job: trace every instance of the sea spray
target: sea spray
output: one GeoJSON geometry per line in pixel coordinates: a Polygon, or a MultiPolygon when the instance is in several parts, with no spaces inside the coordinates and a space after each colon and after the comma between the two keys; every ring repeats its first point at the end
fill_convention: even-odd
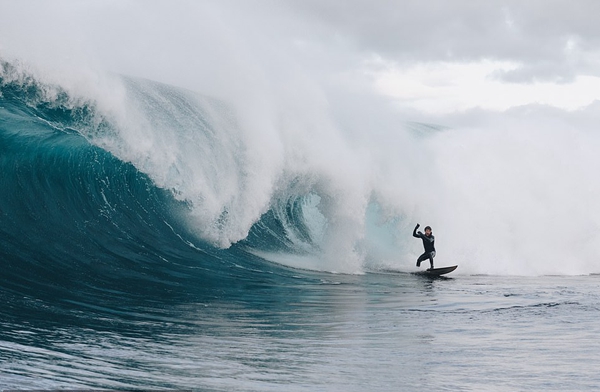
{"type": "MultiPolygon", "coordinates": [[[[500,122],[460,128],[393,121],[395,115],[383,113],[374,129],[346,128],[348,121],[337,119],[341,112],[311,88],[303,91],[306,96],[277,100],[277,95],[245,106],[244,101],[228,102],[185,89],[138,78],[111,75],[88,80],[88,86],[106,79],[95,88],[72,88],[73,82],[51,83],[61,77],[39,76],[23,63],[4,63],[2,86],[21,86],[19,99],[28,107],[41,109],[58,108],[72,110],[73,115],[51,125],[58,129],[70,129],[124,162],[130,162],[158,186],[168,191],[187,208],[177,211],[178,220],[200,239],[224,249],[238,243],[256,254],[269,254],[268,259],[296,267],[353,273],[382,268],[409,270],[421,249],[409,234],[416,222],[433,226],[439,250],[435,265],[458,264],[465,273],[538,274],[576,274],[596,271],[595,257],[600,247],[597,199],[600,193],[593,176],[597,158],[598,136],[582,124],[538,122],[537,118],[547,113],[541,109],[526,116],[513,112],[500,122]],[[260,245],[252,242],[252,228],[273,230],[276,226],[280,231],[273,237],[288,245],[276,252],[263,241],[260,245]],[[296,220],[281,220],[290,204],[297,207],[296,220]],[[269,216],[279,222],[275,226],[265,223],[269,216]]],[[[360,118],[361,112],[353,111],[348,118],[360,118]]]]}

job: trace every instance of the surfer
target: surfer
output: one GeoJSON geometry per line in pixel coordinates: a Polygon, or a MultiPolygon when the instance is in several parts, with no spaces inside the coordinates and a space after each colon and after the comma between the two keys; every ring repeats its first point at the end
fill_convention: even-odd
{"type": "Polygon", "coordinates": [[[430,269],[434,270],[433,258],[435,257],[436,253],[434,245],[435,238],[432,233],[432,230],[430,226],[425,226],[425,235],[421,231],[417,231],[421,224],[417,224],[413,231],[413,237],[422,239],[425,252],[417,258],[416,267],[420,267],[421,262],[427,259],[429,259],[431,267],[430,269]]]}

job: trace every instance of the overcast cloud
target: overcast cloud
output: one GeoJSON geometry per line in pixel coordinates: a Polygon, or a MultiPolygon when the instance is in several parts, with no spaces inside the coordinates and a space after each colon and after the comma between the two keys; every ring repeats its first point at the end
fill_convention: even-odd
{"type": "Polygon", "coordinates": [[[576,73],[598,75],[600,55],[600,24],[596,21],[600,11],[600,3],[592,0],[572,2],[552,0],[512,1],[392,1],[367,2],[354,0],[341,1],[312,1],[292,2],[293,7],[304,13],[310,19],[327,26],[332,31],[353,41],[357,48],[365,53],[372,52],[402,63],[429,61],[451,61],[455,62],[476,61],[483,59],[517,62],[523,67],[504,75],[507,80],[528,82],[536,80],[570,81],[576,73]]]}
{"type": "Polygon", "coordinates": [[[589,0],[573,2],[553,0],[509,1],[403,1],[313,0],[291,1],[84,1],[23,2],[0,0],[0,56],[21,58],[27,61],[51,63],[58,67],[86,62],[113,71],[143,76],[215,94],[230,89],[232,96],[260,84],[279,86],[286,80],[296,79],[299,85],[327,90],[327,85],[337,84],[354,93],[379,95],[394,102],[398,108],[431,114],[452,113],[478,107],[486,110],[503,111],[516,105],[543,104],[573,111],[586,107],[600,97],[600,24],[596,22],[600,11],[600,2],[589,0]]]}

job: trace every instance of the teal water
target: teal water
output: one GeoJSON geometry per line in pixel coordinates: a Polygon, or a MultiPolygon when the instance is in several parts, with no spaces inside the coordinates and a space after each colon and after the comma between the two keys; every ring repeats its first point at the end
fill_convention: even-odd
{"type": "Polygon", "coordinates": [[[429,279],[408,274],[370,274],[359,276],[320,274],[289,270],[293,280],[274,286],[269,282],[249,282],[244,291],[225,299],[203,297],[201,302],[188,297],[185,301],[159,300],[160,295],[119,304],[118,300],[105,306],[67,301],[51,305],[41,299],[3,296],[3,320],[0,326],[0,378],[5,388],[187,388],[200,391],[327,390],[390,390],[535,391],[595,390],[600,381],[597,369],[600,364],[598,276],[560,277],[537,277],[455,276],[448,279],[429,279]],[[69,321],[48,316],[59,312],[69,316],[69,321]]]}

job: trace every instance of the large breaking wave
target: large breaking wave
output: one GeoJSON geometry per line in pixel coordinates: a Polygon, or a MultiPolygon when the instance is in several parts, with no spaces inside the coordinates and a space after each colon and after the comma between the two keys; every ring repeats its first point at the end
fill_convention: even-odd
{"type": "MultiPolygon", "coordinates": [[[[562,176],[555,178],[555,167],[542,168],[540,160],[523,167],[520,157],[514,165],[508,155],[502,163],[495,160],[507,153],[518,154],[529,147],[526,141],[492,145],[500,133],[456,133],[439,127],[416,123],[400,125],[395,135],[372,130],[367,138],[342,132],[331,119],[311,113],[311,119],[299,121],[290,112],[258,113],[180,88],[138,78],[110,76],[85,95],[39,78],[18,63],[3,62],[0,74],[0,157],[2,176],[0,200],[2,256],[12,272],[9,279],[24,285],[30,280],[40,283],[28,270],[34,266],[38,274],[52,274],[57,263],[75,277],[84,274],[112,277],[117,269],[121,277],[160,280],[178,273],[171,263],[194,264],[217,273],[225,265],[269,265],[265,260],[298,268],[357,273],[381,268],[409,270],[420,247],[409,235],[418,218],[438,231],[439,263],[461,263],[463,271],[475,273],[594,273],[595,253],[599,246],[597,207],[588,205],[589,216],[565,198],[563,206],[553,192],[564,188],[562,176]],[[549,223],[546,214],[555,214],[558,228],[566,218],[567,209],[576,224],[590,224],[593,230],[581,238],[576,231],[535,225],[549,223]],[[539,192],[537,199],[521,199],[503,191],[520,183],[524,193],[539,192]],[[562,245],[548,244],[543,236],[562,237],[562,245]],[[569,257],[569,246],[578,244],[577,254],[569,257]],[[523,170],[535,170],[534,177],[522,177],[523,170]],[[474,162],[472,154],[482,154],[487,157],[474,162]],[[424,154],[424,161],[413,163],[424,154]]],[[[582,201],[587,203],[599,187],[593,187],[582,201]]]]}
{"type": "Polygon", "coordinates": [[[262,270],[270,268],[257,254],[277,262],[277,256],[299,256],[293,267],[360,272],[357,263],[346,270],[344,263],[332,267],[321,263],[327,222],[322,210],[324,203],[318,193],[319,179],[303,178],[301,173],[275,173],[262,169],[269,156],[253,156],[252,141],[247,141],[232,111],[225,103],[181,89],[141,79],[116,77],[114,95],[120,104],[107,109],[97,100],[73,95],[60,86],[42,82],[20,66],[4,62],[0,76],[0,156],[2,179],[0,194],[0,221],[2,258],[6,264],[4,279],[9,286],[28,286],[63,281],[93,280],[101,285],[102,279],[167,281],[180,274],[177,265],[195,265],[210,272],[208,280],[216,280],[220,270],[236,266],[250,267],[259,262],[262,270]]]}

